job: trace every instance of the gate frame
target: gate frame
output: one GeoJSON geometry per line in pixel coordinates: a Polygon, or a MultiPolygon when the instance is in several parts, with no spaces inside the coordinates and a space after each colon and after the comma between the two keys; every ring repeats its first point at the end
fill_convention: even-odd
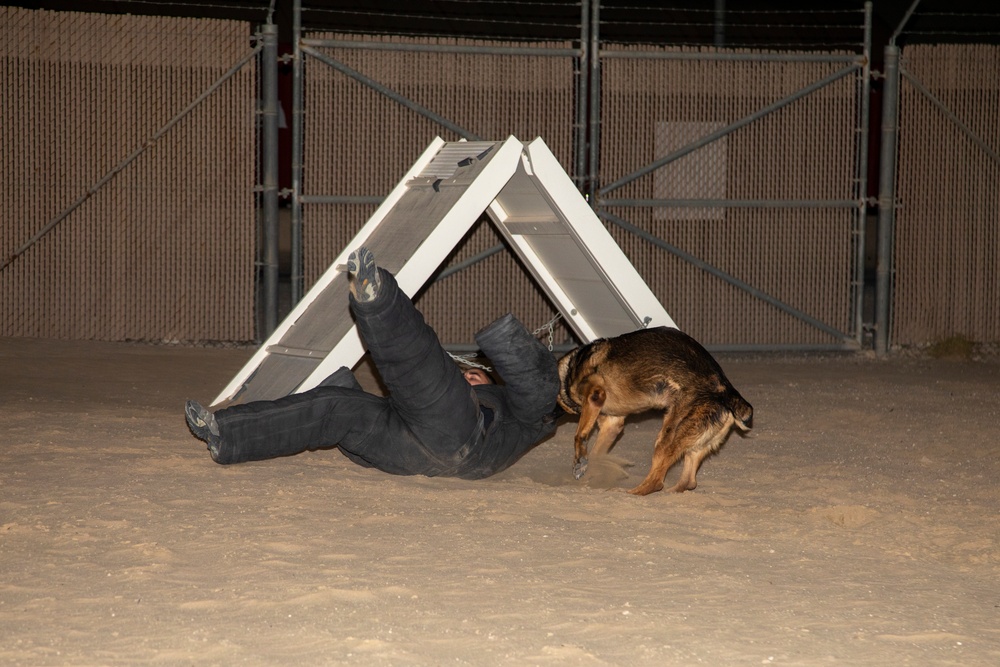
{"type": "MultiPolygon", "coordinates": [[[[450,53],[483,53],[575,57],[576,92],[574,182],[586,196],[599,217],[667,251],[840,341],[829,345],[725,345],[712,348],[743,351],[788,349],[807,350],[860,350],[864,344],[864,281],[867,210],[867,183],[870,105],[872,1],[865,1],[862,53],[853,55],[813,54],[624,52],[600,49],[600,0],[581,0],[581,40],[578,48],[484,47],[456,45],[429,45],[302,38],[302,0],[293,0],[293,76],[291,228],[291,297],[293,305],[304,296],[302,205],[310,203],[381,203],[382,196],[305,195],[302,191],[304,105],[304,57],[310,56],[467,139],[476,140],[480,137],[316,49],[322,47],[450,53]],[[612,190],[675,160],[844,77],[859,73],[854,199],[840,200],[620,200],[604,198],[612,190]],[[601,61],[606,58],[639,58],[849,63],[844,68],[744,118],[666,156],[609,186],[600,187],[601,61]],[[853,331],[843,332],[642,230],[605,210],[609,206],[771,207],[846,208],[855,209],[852,227],[854,264],[850,290],[850,324],[853,331]]],[[[478,261],[503,249],[498,245],[472,259],[478,261]]]]}

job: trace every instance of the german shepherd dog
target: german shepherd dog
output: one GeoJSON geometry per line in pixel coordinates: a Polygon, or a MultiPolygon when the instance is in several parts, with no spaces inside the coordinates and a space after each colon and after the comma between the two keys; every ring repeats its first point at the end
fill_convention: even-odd
{"type": "Polygon", "coordinates": [[[561,385],[558,402],[566,412],[581,415],[575,437],[574,475],[579,480],[587,468],[587,440],[596,424],[599,431],[591,453],[595,457],[608,453],[623,428],[626,416],[654,409],[664,411],[663,424],[656,441],[651,469],[644,481],[628,492],[637,495],[645,495],[662,490],[667,470],[683,456],[684,464],[679,481],[671,490],[677,492],[696,489],[696,472],[705,457],[717,451],[734,427],[744,433],[752,428],[753,408],[729,382],[716,360],[694,339],[674,328],[658,327],[636,331],[612,338],[599,339],[575,349],[558,362],[561,385]]]}

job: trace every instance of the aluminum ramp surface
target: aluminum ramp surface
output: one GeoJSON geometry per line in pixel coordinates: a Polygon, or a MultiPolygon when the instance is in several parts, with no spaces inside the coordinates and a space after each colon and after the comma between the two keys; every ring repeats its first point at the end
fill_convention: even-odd
{"type": "Polygon", "coordinates": [[[536,139],[525,147],[522,161],[516,172],[488,208],[489,216],[581,341],[586,343],[598,338],[614,336],[647,326],[676,326],[672,320],[541,139],[536,139]]]}
{"type": "Polygon", "coordinates": [[[512,136],[503,142],[446,142],[436,139],[322,276],[212,404],[217,405],[269,400],[313,388],[341,366],[354,367],[365,351],[349,311],[347,276],[342,268],[351,252],[362,244],[371,248],[379,265],[395,274],[402,289],[412,297],[427,281],[485,211],[582,341],[628,332],[646,325],[675,325],[540,138],[526,145],[512,136]]]}

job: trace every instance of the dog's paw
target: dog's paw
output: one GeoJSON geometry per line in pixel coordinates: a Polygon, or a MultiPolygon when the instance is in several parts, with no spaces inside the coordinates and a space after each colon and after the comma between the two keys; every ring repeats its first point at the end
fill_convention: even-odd
{"type": "Polygon", "coordinates": [[[588,458],[581,458],[576,462],[574,466],[573,471],[574,478],[578,480],[581,479],[587,470],[588,462],[588,458]]]}

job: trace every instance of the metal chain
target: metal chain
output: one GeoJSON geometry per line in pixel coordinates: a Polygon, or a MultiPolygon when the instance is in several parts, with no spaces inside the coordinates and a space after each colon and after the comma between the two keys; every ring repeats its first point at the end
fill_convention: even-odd
{"type": "MultiPolygon", "coordinates": [[[[449,356],[457,363],[491,372],[494,370],[490,367],[481,364],[471,359],[478,357],[477,353],[456,354],[448,352],[449,356]]],[[[534,331],[532,334],[536,336],[543,331],[548,330],[548,349],[551,353],[554,349],[554,324],[562,317],[561,313],[557,313],[551,320],[534,331]]]]}
{"type": "Polygon", "coordinates": [[[532,335],[536,335],[547,329],[548,331],[548,350],[552,352],[554,348],[554,324],[562,317],[562,313],[556,313],[556,315],[544,325],[534,331],[532,335]]]}
{"type": "Polygon", "coordinates": [[[471,360],[479,355],[475,353],[456,354],[448,352],[449,356],[456,362],[467,366],[481,369],[488,372],[493,372],[492,368],[471,360]]]}

